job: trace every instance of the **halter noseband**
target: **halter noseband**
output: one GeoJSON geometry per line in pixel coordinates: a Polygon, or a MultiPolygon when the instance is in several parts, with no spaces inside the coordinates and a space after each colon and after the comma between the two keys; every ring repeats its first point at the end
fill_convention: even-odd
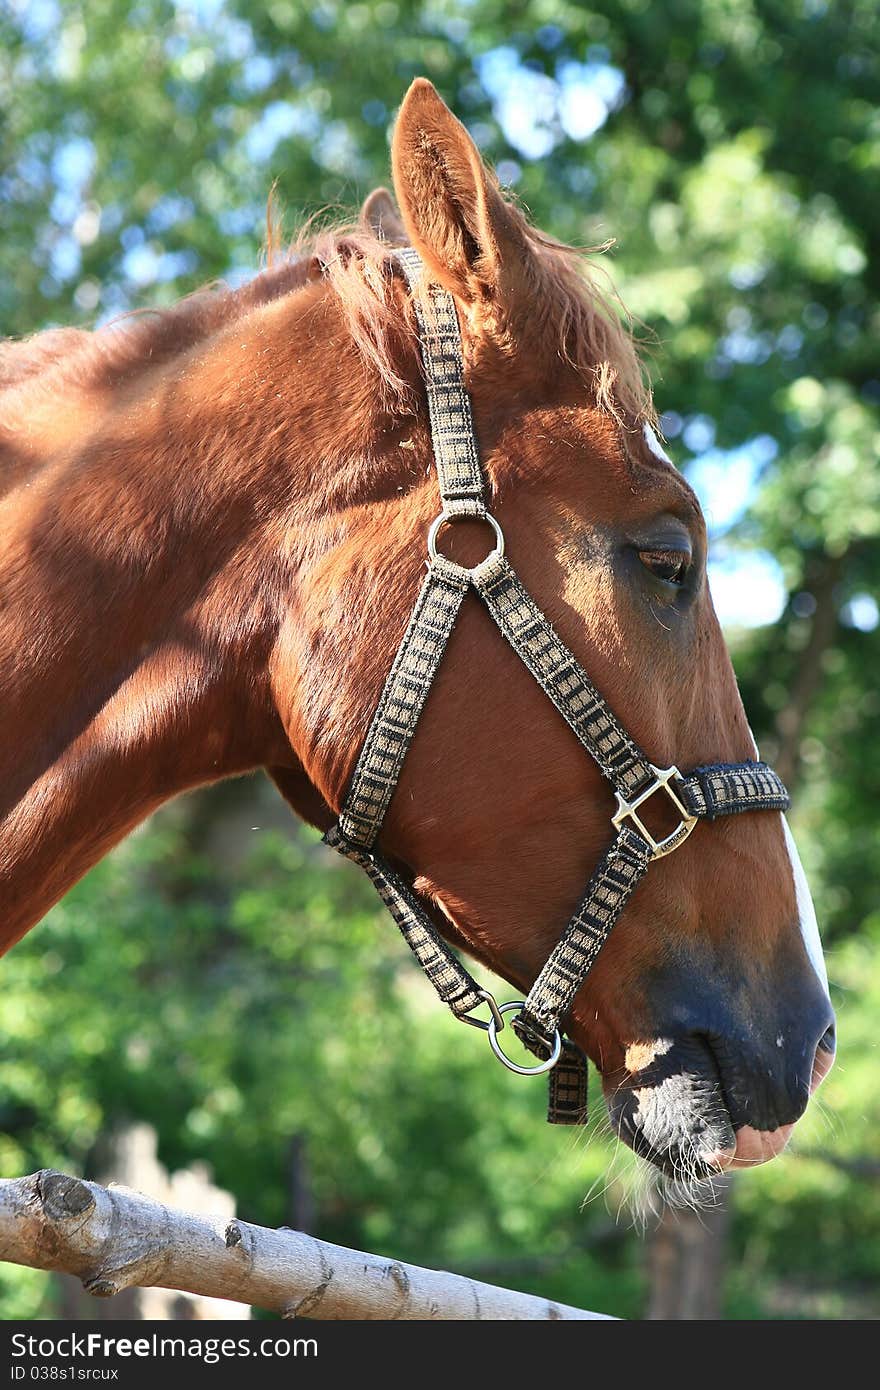
{"type": "Polygon", "coordinates": [[[658,768],[641,752],[518,579],[505,557],[503,533],[487,508],[469,397],[465,387],[460,331],[452,295],[433,285],[427,306],[417,293],[423,267],[417,254],[408,247],[395,253],[413,293],[442,509],[429,531],[427,574],[365,740],[337,823],[323,839],[365,869],[439,996],[462,1021],[487,1031],[493,1052],[512,1070],[526,1075],[550,1071],[549,1120],[558,1123],[583,1123],[587,1112],[587,1069],[583,1052],[562,1033],[562,1022],[604,943],[652,861],[678,849],[700,820],[747,811],[788,809],[789,795],[776,773],[759,761],[701,767],[684,776],[676,767],[658,768]],[[592,874],[582,900],[525,999],[501,1005],[473,979],[437,931],[413,888],[375,848],[408,749],[463,599],[473,587],[502,633],[616,791],[615,837],[592,874]],[[443,557],[436,544],[440,530],[460,516],[481,518],[494,529],[495,549],[471,570],[443,557]],[[664,839],[655,840],[638,813],[643,804],[658,793],[668,798],[680,822],[664,839]],[[517,1037],[541,1060],[532,1068],[519,1067],[503,1054],[498,1037],[510,1012],[517,1037]],[[471,1015],[483,1003],[490,1009],[488,1022],[471,1015]]]}

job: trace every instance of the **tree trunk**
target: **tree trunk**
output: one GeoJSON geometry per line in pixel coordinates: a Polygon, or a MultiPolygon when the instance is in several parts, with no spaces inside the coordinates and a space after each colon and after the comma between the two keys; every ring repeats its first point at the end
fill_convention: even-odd
{"type": "Polygon", "coordinates": [[[288,1150],[287,1176],[288,1180],[288,1218],[290,1226],[294,1229],[306,1233],[314,1233],[317,1223],[317,1216],[311,1182],[306,1137],[298,1133],[292,1136],[288,1150]]]}
{"type": "Polygon", "coordinates": [[[805,725],[815,697],[821,684],[824,656],[833,641],[837,626],[837,607],[835,591],[841,579],[845,557],[823,557],[810,577],[807,587],[816,604],[807,643],[801,655],[789,699],[777,718],[779,745],[775,763],[776,770],[789,791],[793,790],[800,772],[800,751],[805,725]]]}
{"type": "Polygon", "coordinates": [[[723,1280],[730,1215],[731,1175],[713,1181],[718,1203],[701,1212],[665,1207],[659,1224],[651,1237],[648,1256],[650,1292],[646,1317],[650,1320],[719,1320],[722,1315],[723,1280]]]}

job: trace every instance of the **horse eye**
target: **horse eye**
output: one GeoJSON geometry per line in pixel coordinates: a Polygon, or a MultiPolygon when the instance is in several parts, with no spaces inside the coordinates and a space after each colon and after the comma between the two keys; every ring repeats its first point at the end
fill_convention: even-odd
{"type": "Polygon", "coordinates": [[[690,552],[675,549],[645,550],[639,549],[638,553],[641,564],[654,575],[665,582],[679,586],[684,585],[691,562],[690,552]]]}

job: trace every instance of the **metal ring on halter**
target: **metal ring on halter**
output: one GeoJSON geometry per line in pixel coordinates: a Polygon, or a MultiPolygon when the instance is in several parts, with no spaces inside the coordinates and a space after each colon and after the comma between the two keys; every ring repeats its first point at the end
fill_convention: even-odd
{"type": "MultiPolygon", "coordinates": [[[[550,1071],[557,1063],[561,1054],[562,1042],[559,1030],[554,1030],[553,1046],[550,1058],[531,1067],[524,1067],[515,1063],[503,1052],[497,1038],[497,1026],[493,1015],[488,1024],[487,1031],[491,1048],[498,1059],[510,1070],[520,1075],[536,1075],[550,1071]]],[[[525,1000],[515,1000],[499,1006],[499,1013],[503,1014],[513,1011],[520,1012],[525,1006],[525,1000]]]]}
{"type": "Polygon", "coordinates": [[[466,520],[475,520],[487,523],[493,530],[496,544],[494,549],[486,559],[500,559],[505,553],[505,542],[503,533],[497,521],[490,513],[486,512],[480,514],[462,513],[451,513],[441,512],[431,525],[428,534],[428,553],[431,560],[435,560],[438,556],[437,541],[440,532],[443,527],[461,519],[466,520]]]}

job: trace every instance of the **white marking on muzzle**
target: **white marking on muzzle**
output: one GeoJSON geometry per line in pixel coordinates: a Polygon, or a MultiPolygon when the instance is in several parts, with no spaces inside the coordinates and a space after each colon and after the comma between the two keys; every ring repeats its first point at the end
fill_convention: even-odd
{"type": "Polygon", "coordinates": [[[785,816],[783,814],[783,827],[794,880],[801,933],[807,954],[819,979],[828,993],[828,981],[823,952],[814,905],[806,877],[795,841],[785,816]]]}

